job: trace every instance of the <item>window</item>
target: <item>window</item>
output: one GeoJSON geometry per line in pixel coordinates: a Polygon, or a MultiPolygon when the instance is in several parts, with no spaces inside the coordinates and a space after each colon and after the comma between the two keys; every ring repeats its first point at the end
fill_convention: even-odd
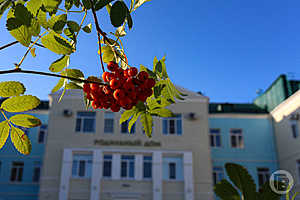
{"type": "Polygon", "coordinates": [[[223,167],[213,167],[213,184],[215,185],[219,182],[224,178],[224,174],[223,167]]]}
{"type": "Polygon", "coordinates": [[[183,162],[181,157],[164,157],[163,160],[163,180],[169,181],[170,180],[182,181],[183,179],[183,162]]]}
{"type": "Polygon", "coordinates": [[[230,131],[231,143],[231,147],[234,148],[242,148],[244,147],[244,143],[243,138],[242,129],[231,129],[230,131]]]}
{"type": "Polygon", "coordinates": [[[221,140],[220,129],[217,129],[214,128],[210,129],[210,143],[211,147],[221,147],[221,140]]]}
{"type": "Polygon", "coordinates": [[[94,112],[79,112],[77,113],[76,124],[76,132],[80,132],[87,133],[95,132],[95,121],[96,113],[94,112]]]}
{"type": "Polygon", "coordinates": [[[152,156],[144,156],[143,161],[143,176],[145,179],[149,179],[152,178],[152,156]]]}
{"type": "Polygon", "coordinates": [[[24,166],[24,162],[12,162],[12,166],[11,170],[10,181],[15,182],[20,182],[22,181],[24,166]]]}
{"type": "Polygon", "coordinates": [[[84,155],[76,154],[74,155],[73,156],[72,174],[72,176],[75,178],[89,178],[91,177],[92,165],[92,155],[84,155]]]}
{"type": "Polygon", "coordinates": [[[169,179],[176,179],[176,163],[171,162],[170,164],[169,162],[169,179]]]}
{"type": "Polygon", "coordinates": [[[113,133],[114,131],[114,113],[110,112],[105,112],[104,115],[104,133],[113,133]]]}
{"type": "Polygon", "coordinates": [[[33,175],[32,181],[35,182],[39,182],[40,178],[41,167],[41,163],[38,161],[36,162],[34,162],[33,175]]]}
{"type": "Polygon", "coordinates": [[[112,175],[112,155],[104,155],[103,164],[103,177],[111,177],[112,175]]]}
{"type": "Polygon", "coordinates": [[[45,143],[47,132],[48,125],[44,124],[42,124],[39,129],[38,138],[38,143],[45,143]]]}
{"type": "Polygon", "coordinates": [[[299,184],[300,182],[300,160],[297,160],[297,166],[298,174],[299,184]]]}
{"type": "Polygon", "coordinates": [[[1,177],[2,166],[2,162],[0,160],[0,175],[1,177]]]}
{"type": "Polygon", "coordinates": [[[175,117],[165,118],[163,118],[163,134],[168,135],[168,134],[173,135],[178,134],[176,135],[181,135],[182,133],[182,118],[181,114],[177,114],[175,117]]]}
{"type": "Polygon", "coordinates": [[[263,186],[265,182],[269,181],[270,176],[269,169],[267,168],[257,168],[258,180],[259,187],[263,186]]]}
{"type": "Polygon", "coordinates": [[[121,158],[121,178],[134,178],[134,170],[135,166],[134,162],[135,158],[134,155],[122,155],[121,158]]]}
{"type": "MultiPolygon", "coordinates": [[[[126,134],[128,134],[128,120],[124,122],[121,124],[121,133],[126,134]]],[[[134,134],[135,132],[135,122],[131,128],[130,134],[134,134]]]]}
{"type": "Polygon", "coordinates": [[[290,123],[293,137],[296,138],[298,137],[298,124],[297,120],[290,120],[290,123]]]}

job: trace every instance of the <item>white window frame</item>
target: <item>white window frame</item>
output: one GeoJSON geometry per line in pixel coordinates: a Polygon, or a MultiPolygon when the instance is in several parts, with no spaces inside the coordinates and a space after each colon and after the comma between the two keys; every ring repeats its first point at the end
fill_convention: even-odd
{"type": "Polygon", "coordinates": [[[258,167],[257,169],[257,173],[258,187],[262,187],[263,185],[264,184],[268,181],[269,181],[270,175],[270,169],[267,167],[258,167]],[[259,185],[259,175],[262,175],[264,180],[264,183],[262,185],[259,185]],[[268,170],[265,170],[266,169],[268,170]]]}
{"type": "Polygon", "coordinates": [[[105,112],[104,115],[104,125],[103,132],[106,134],[113,134],[114,132],[114,127],[115,129],[114,124],[114,117],[115,117],[113,112],[105,112]],[[113,120],[112,128],[112,132],[109,132],[105,131],[106,125],[106,120],[113,120]]]}
{"type": "Polygon", "coordinates": [[[239,128],[231,128],[230,131],[230,140],[229,140],[231,148],[238,149],[244,149],[245,147],[245,145],[243,133],[243,129],[239,128]],[[237,146],[233,147],[235,146],[232,146],[232,136],[234,136],[237,141],[236,142],[237,146]],[[241,130],[241,133],[235,133],[231,132],[234,130],[241,130]],[[238,142],[240,141],[239,138],[240,137],[242,138],[241,142],[242,140],[242,143],[238,142]]]}
{"type": "Polygon", "coordinates": [[[135,155],[123,155],[124,156],[133,156],[134,159],[122,159],[122,154],[121,156],[120,163],[120,178],[123,179],[135,179],[135,174],[136,172],[135,169],[136,171],[135,167],[136,169],[135,162],[135,155]],[[122,177],[122,162],[125,162],[127,166],[126,177],[122,177]],[[131,161],[133,164],[133,170],[134,172],[133,177],[129,177],[130,171],[130,165],[131,161]]]}
{"type": "Polygon", "coordinates": [[[76,155],[77,156],[85,156],[85,155],[85,154],[81,155],[79,154],[73,154],[72,164],[72,168],[71,170],[72,174],[72,178],[87,179],[91,178],[91,177],[87,175],[88,166],[88,162],[90,162],[92,166],[92,164],[93,159],[92,156],[91,155],[87,154],[86,155],[90,156],[91,156],[91,158],[86,158],[74,159],[76,155]],[[79,176],[80,165],[80,161],[85,161],[85,167],[84,176],[79,176]],[[73,166],[75,159],[77,162],[77,166],[76,175],[73,174],[73,166]]]}
{"type": "Polygon", "coordinates": [[[178,116],[173,117],[163,118],[162,119],[162,129],[163,135],[175,135],[179,136],[183,135],[184,131],[183,130],[183,121],[182,114],[174,114],[178,116]],[[174,133],[171,133],[170,128],[170,121],[173,120],[174,120],[174,133]],[[181,120],[179,121],[181,121],[181,133],[178,133],[177,121],[181,120]],[[164,121],[167,121],[167,131],[165,134],[164,131],[164,121]]]}
{"type": "Polygon", "coordinates": [[[224,180],[224,168],[220,166],[213,166],[213,171],[212,169],[213,173],[213,184],[215,185],[216,184],[222,180],[218,180],[220,176],[220,174],[223,178],[224,180]],[[216,176],[216,183],[214,181],[214,176],[216,176]],[[215,168],[219,168],[221,170],[215,170],[215,168]]]}
{"type": "Polygon", "coordinates": [[[211,128],[209,129],[210,133],[210,147],[217,148],[223,147],[222,146],[222,142],[221,133],[221,129],[219,128],[211,128]],[[215,145],[217,144],[216,140],[217,141],[216,137],[220,137],[220,146],[215,145]],[[212,129],[220,131],[217,133],[211,133],[211,131],[212,129]],[[212,138],[213,140],[214,145],[212,147],[211,142],[212,138]]]}
{"type": "Polygon", "coordinates": [[[76,116],[75,123],[75,131],[76,133],[91,134],[95,133],[96,129],[96,112],[92,111],[77,111],[76,116]],[[93,127],[93,131],[89,132],[88,131],[84,131],[84,119],[93,119],[94,121],[93,127]],[[79,113],[94,113],[94,115],[92,116],[79,116],[78,117],[79,113]],[[80,130],[78,131],[76,130],[77,128],[77,119],[81,118],[79,119],[81,119],[80,130]]]}
{"type": "Polygon", "coordinates": [[[37,141],[39,145],[40,144],[45,144],[46,142],[47,135],[48,131],[48,125],[46,124],[42,124],[39,128],[37,141]],[[40,134],[42,130],[44,133],[44,137],[42,142],[39,141],[40,138],[40,134]],[[46,126],[46,128],[42,128],[42,126],[46,126]]]}

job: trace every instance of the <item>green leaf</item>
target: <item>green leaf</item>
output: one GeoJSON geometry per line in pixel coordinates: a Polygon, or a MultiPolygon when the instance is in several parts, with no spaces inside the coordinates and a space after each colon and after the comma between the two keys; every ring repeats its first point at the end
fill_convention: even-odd
{"type": "MultiPolygon", "coordinates": [[[[214,190],[215,194],[223,200],[240,200],[240,196],[238,192],[227,180],[224,179],[220,181],[220,182],[215,185],[214,190]]],[[[255,200],[254,198],[253,200],[255,200]]]]}
{"type": "Polygon", "coordinates": [[[145,132],[145,133],[150,139],[152,136],[152,124],[153,126],[152,121],[153,121],[152,117],[149,113],[143,112],[140,117],[140,120],[143,126],[143,128],[145,132]]]}
{"type": "Polygon", "coordinates": [[[111,23],[114,27],[118,27],[122,25],[124,22],[127,15],[127,8],[125,3],[121,1],[116,1],[112,6],[111,10],[110,11],[110,17],[111,23]]]}
{"type": "Polygon", "coordinates": [[[70,56],[66,55],[63,55],[63,56],[55,61],[50,65],[49,70],[52,72],[58,72],[62,71],[65,67],[68,67],[70,59],[70,56]]]}
{"type": "Polygon", "coordinates": [[[41,124],[41,120],[36,117],[31,115],[25,114],[20,114],[16,115],[13,115],[9,120],[14,124],[18,126],[29,128],[30,128],[38,126],[42,125],[41,124]]]}
{"type": "Polygon", "coordinates": [[[76,36],[74,32],[69,28],[65,28],[64,31],[64,33],[66,36],[74,41],[76,41],[76,36]]]}
{"type": "Polygon", "coordinates": [[[76,69],[66,69],[65,75],[69,77],[77,78],[79,79],[83,79],[84,77],[84,75],[80,70],[76,69]]]}
{"type": "Polygon", "coordinates": [[[39,36],[40,32],[40,25],[36,19],[32,19],[32,22],[30,28],[29,26],[29,30],[31,34],[31,35],[35,36],[39,36]]]}
{"type": "Polygon", "coordinates": [[[156,79],[157,80],[156,74],[152,71],[146,67],[142,65],[140,65],[140,71],[146,71],[149,75],[150,77],[156,79]]]}
{"type": "Polygon", "coordinates": [[[169,109],[163,108],[156,108],[158,109],[150,110],[150,113],[161,117],[173,117],[174,115],[169,109]]]}
{"type": "Polygon", "coordinates": [[[152,1],[150,0],[136,0],[134,6],[133,11],[134,11],[139,7],[146,2],[152,1]]]}
{"type": "Polygon", "coordinates": [[[61,0],[42,0],[44,7],[45,8],[47,12],[52,13],[56,12],[56,11],[58,7],[61,2],[61,0]]]}
{"type": "Polygon", "coordinates": [[[0,150],[3,147],[7,140],[9,134],[10,128],[10,127],[7,121],[2,121],[0,124],[0,150]]]}
{"type": "Polygon", "coordinates": [[[30,52],[33,57],[36,57],[36,52],[35,54],[36,48],[32,48],[31,50],[30,48],[30,52]]]}
{"type": "Polygon", "coordinates": [[[28,28],[31,24],[32,15],[23,4],[19,3],[15,6],[14,13],[14,15],[16,19],[20,21],[22,24],[23,25],[27,26],[28,28]]]}
{"type": "Polygon", "coordinates": [[[0,20],[2,16],[6,9],[11,5],[11,1],[9,0],[7,0],[0,3],[0,20]]]}
{"type": "Polygon", "coordinates": [[[80,0],[73,0],[74,5],[78,8],[79,8],[80,4],[80,0]]]}
{"type": "Polygon", "coordinates": [[[65,8],[66,10],[70,10],[72,8],[73,4],[73,0],[65,0],[65,8]]]}
{"type": "Polygon", "coordinates": [[[32,0],[28,1],[26,6],[28,10],[29,11],[31,12],[33,16],[37,16],[37,14],[39,10],[42,6],[42,2],[43,4],[42,0],[32,0]]]}
{"type": "Polygon", "coordinates": [[[74,32],[78,32],[80,29],[80,27],[78,23],[74,21],[67,21],[67,26],[74,32]]]}
{"type": "Polygon", "coordinates": [[[126,35],[126,33],[123,27],[124,26],[121,26],[117,28],[114,35],[117,37],[122,37],[126,35]]]}
{"type": "Polygon", "coordinates": [[[31,150],[31,143],[27,135],[20,129],[12,126],[11,129],[11,140],[17,150],[21,153],[25,155],[26,155],[30,154],[31,150]]]}
{"type": "Polygon", "coordinates": [[[230,179],[234,184],[241,192],[244,197],[243,199],[246,200],[251,200],[256,199],[257,194],[256,191],[256,186],[254,181],[251,176],[248,172],[247,169],[240,165],[233,163],[226,163],[225,167],[226,169],[227,175],[228,175],[230,179]]]}
{"type": "Polygon", "coordinates": [[[66,90],[65,84],[66,86],[66,81],[64,81],[64,88],[60,97],[58,101],[59,102],[60,102],[65,94],[66,90]]]}
{"type": "Polygon", "coordinates": [[[130,31],[133,26],[133,21],[131,16],[128,9],[126,20],[127,18],[128,27],[130,31]]]}
{"type": "Polygon", "coordinates": [[[101,48],[103,56],[102,55],[103,62],[108,63],[111,61],[115,61],[115,58],[114,53],[112,49],[112,47],[104,45],[101,48]]]}
{"type": "Polygon", "coordinates": [[[84,6],[87,10],[90,9],[91,9],[92,5],[90,0],[82,0],[82,2],[84,6]]]}
{"type": "Polygon", "coordinates": [[[67,14],[63,14],[59,15],[51,15],[53,16],[49,19],[48,23],[48,27],[53,30],[57,33],[61,34],[64,27],[67,22],[67,14]]]}
{"type": "Polygon", "coordinates": [[[138,118],[141,114],[141,112],[135,112],[133,116],[131,118],[128,124],[128,131],[130,134],[132,126],[134,125],[138,118]]]}
{"type": "Polygon", "coordinates": [[[51,92],[51,93],[55,93],[56,92],[63,87],[65,79],[63,78],[62,77],[54,87],[51,92]]]}
{"type": "Polygon", "coordinates": [[[37,19],[39,23],[43,28],[48,29],[47,17],[46,12],[45,12],[41,10],[39,10],[37,17],[37,19]]]}
{"type": "Polygon", "coordinates": [[[172,83],[168,77],[166,84],[167,82],[167,89],[170,94],[178,99],[183,100],[185,99],[183,98],[179,95],[179,92],[172,83]]]}
{"type": "MultiPolygon", "coordinates": [[[[279,200],[281,196],[281,195],[278,194],[274,192],[273,191],[270,186],[269,181],[266,181],[266,182],[261,188],[258,200],[279,200]]],[[[283,184],[280,182],[276,183],[274,183],[274,185],[277,184],[283,184]]]]}
{"type": "Polygon", "coordinates": [[[7,99],[2,103],[1,108],[8,112],[22,112],[34,109],[35,108],[40,104],[40,100],[36,97],[31,95],[24,95],[22,96],[18,96],[7,99]]]}
{"type": "Polygon", "coordinates": [[[15,81],[6,81],[4,82],[0,82],[0,96],[2,97],[6,97],[17,96],[21,94],[24,94],[25,90],[26,90],[23,84],[19,82],[15,81]]]}
{"type": "Polygon", "coordinates": [[[112,9],[112,4],[110,3],[106,5],[106,9],[109,15],[110,15],[111,7],[112,9]]]}
{"type": "Polygon", "coordinates": [[[82,89],[82,87],[78,85],[74,82],[70,82],[66,84],[66,89],[82,89]]]}
{"type": "Polygon", "coordinates": [[[87,33],[91,33],[92,29],[92,24],[91,23],[83,27],[83,31],[87,33]]]}
{"type": "Polygon", "coordinates": [[[126,121],[129,120],[130,117],[135,113],[136,113],[136,111],[135,107],[130,110],[128,110],[124,111],[121,115],[121,119],[120,117],[119,123],[121,124],[126,121]]]}
{"type": "Polygon", "coordinates": [[[111,2],[115,0],[97,0],[97,1],[95,5],[95,10],[97,11],[101,9],[110,3],[111,2]]]}
{"type": "Polygon", "coordinates": [[[68,55],[74,52],[75,50],[75,49],[69,41],[53,31],[50,31],[49,34],[45,35],[41,40],[43,45],[48,49],[52,51],[57,54],[61,54],[68,55]]]}

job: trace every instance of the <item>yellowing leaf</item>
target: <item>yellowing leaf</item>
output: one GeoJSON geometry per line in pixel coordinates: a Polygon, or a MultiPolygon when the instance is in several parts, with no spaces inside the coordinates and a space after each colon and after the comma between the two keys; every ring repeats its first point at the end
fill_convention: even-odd
{"type": "Polygon", "coordinates": [[[54,93],[58,91],[59,89],[63,87],[65,79],[63,78],[62,77],[54,87],[51,92],[54,93]]]}
{"type": "Polygon", "coordinates": [[[17,150],[21,153],[25,155],[28,155],[31,151],[31,143],[27,135],[20,129],[15,127],[11,127],[11,140],[17,150]]]}
{"type": "Polygon", "coordinates": [[[40,100],[36,97],[31,95],[24,95],[22,96],[18,96],[7,99],[2,103],[1,108],[8,112],[22,112],[34,109],[35,108],[40,104],[40,100]]]}
{"type": "Polygon", "coordinates": [[[36,48],[32,48],[31,50],[30,48],[30,52],[33,57],[36,57],[36,53],[35,52],[36,48]]]}
{"type": "Polygon", "coordinates": [[[9,120],[14,124],[18,126],[27,127],[25,128],[30,128],[38,126],[42,125],[41,124],[41,120],[36,117],[31,115],[25,114],[20,114],[12,116],[9,120]]]}
{"type": "Polygon", "coordinates": [[[103,56],[102,55],[103,61],[103,62],[108,63],[111,61],[115,61],[114,53],[111,47],[104,45],[105,46],[101,46],[103,47],[101,48],[103,56]]]}
{"type": "Polygon", "coordinates": [[[19,82],[15,81],[6,81],[4,82],[0,82],[0,96],[3,97],[7,97],[16,96],[22,94],[24,94],[25,90],[26,90],[23,84],[19,82]]]}
{"type": "Polygon", "coordinates": [[[9,134],[10,128],[10,127],[7,121],[4,121],[0,123],[0,150],[3,147],[7,140],[9,134]]]}
{"type": "Polygon", "coordinates": [[[148,113],[145,112],[141,114],[140,119],[143,126],[143,128],[145,132],[145,133],[150,139],[152,136],[152,127],[153,123],[152,125],[153,121],[152,116],[148,113]]]}
{"type": "Polygon", "coordinates": [[[70,57],[65,55],[63,55],[63,56],[55,61],[50,65],[49,70],[52,72],[59,72],[63,70],[63,69],[69,65],[69,63],[70,57]]]}

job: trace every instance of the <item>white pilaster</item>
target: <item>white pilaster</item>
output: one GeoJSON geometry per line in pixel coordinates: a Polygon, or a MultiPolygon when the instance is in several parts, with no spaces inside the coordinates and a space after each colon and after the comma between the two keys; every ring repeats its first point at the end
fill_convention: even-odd
{"type": "Polygon", "coordinates": [[[194,200],[194,190],[193,173],[193,157],[192,152],[185,152],[183,157],[184,171],[184,188],[185,200],[194,200]]]}
{"type": "Polygon", "coordinates": [[[91,190],[90,199],[95,200],[99,200],[100,198],[100,184],[102,176],[103,162],[103,154],[102,150],[94,150],[93,155],[92,171],[91,182],[91,190]]]}
{"type": "Polygon", "coordinates": [[[160,152],[154,152],[153,155],[153,166],[152,170],[153,180],[153,200],[162,200],[162,153],[160,152]]]}
{"type": "Polygon", "coordinates": [[[63,159],[62,164],[60,185],[59,192],[59,200],[64,200],[68,199],[69,188],[69,184],[71,175],[72,165],[72,151],[69,149],[64,149],[63,155],[63,159]]]}
{"type": "Polygon", "coordinates": [[[112,161],[112,179],[115,180],[119,180],[120,178],[121,161],[120,158],[121,157],[120,154],[113,154],[112,161]]]}
{"type": "Polygon", "coordinates": [[[142,180],[143,176],[143,156],[142,154],[138,154],[136,155],[135,156],[135,180],[142,180]]]}

